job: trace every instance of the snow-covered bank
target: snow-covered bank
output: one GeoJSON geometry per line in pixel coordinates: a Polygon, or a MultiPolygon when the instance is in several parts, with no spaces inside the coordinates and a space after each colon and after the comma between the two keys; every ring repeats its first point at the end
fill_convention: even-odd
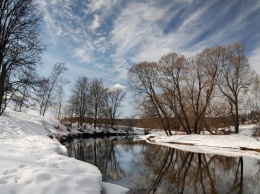
{"type": "Polygon", "coordinates": [[[54,137],[63,144],[66,142],[76,139],[95,138],[101,138],[123,136],[130,136],[141,135],[145,134],[145,131],[141,129],[136,128],[134,129],[122,126],[120,127],[115,127],[117,128],[107,125],[109,126],[100,126],[96,128],[95,129],[92,125],[86,124],[84,122],[83,127],[77,128],[77,123],[73,123],[73,126],[69,127],[66,132],[62,131],[56,132],[53,133],[54,137]]]}
{"type": "Polygon", "coordinates": [[[240,134],[220,135],[198,135],[194,134],[188,135],[177,135],[177,134],[170,136],[155,133],[142,137],[150,143],[155,144],[171,147],[178,149],[184,150],[185,151],[189,151],[201,153],[210,153],[229,156],[243,156],[255,158],[260,160],[260,138],[252,137],[251,133],[253,126],[254,125],[241,126],[240,130],[240,134]]]}
{"type": "MultiPolygon", "coordinates": [[[[13,193],[19,194],[38,193],[38,194],[43,193],[54,194],[59,193],[68,194],[73,193],[96,194],[101,193],[102,176],[98,168],[90,164],[67,157],[65,147],[61,145],[58,141],[54,140],[49,137],[55,130],[54,126],[62,128],[56,120],[52,119],[47,119],[38,116],[10,111],[9,110],[6,114],[0,117],[0,144],[1,148],[0,157],[0,193],[10,194],[13,193]]],[[[119,190],[120,192],[126,190],[119,190]]]]}

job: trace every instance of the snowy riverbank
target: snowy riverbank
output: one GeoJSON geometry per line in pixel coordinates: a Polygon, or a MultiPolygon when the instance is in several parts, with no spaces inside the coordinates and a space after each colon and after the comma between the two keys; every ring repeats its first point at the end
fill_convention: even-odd
{"type": "MultiPolygon", "coordinates": [[[[101,193],[102,176],[98,168],[92,165],[66,156],[66,149],[56,140],[50,139],[51,134],[56,131],[55,126],[60,126],[59,122],[53,119],[46,119],[43,117],[27,114],[8,111],[6,114],[0,117],[0,144],[1,148],[0,157],[0,193],[11,194],[11,193],[22,194],[33,193],[45,193],[52,194],[60,193],[67,194],[74,193],[95,194],[101,193]]],[[[104,183],[103,186],[103,193],[124,193],[127,189],[104,183]]],[[[62,129],[62,125],[58,128],[62,129]]]]}
{"type": "Polygon", "coordinates": [[[243,156],[255,158],[260,160],[260,138],[254,137],[251,136],[253,127],[253,125],[247,125],[243,126],[240,126],[240,134],[218,135],[198,135],[194,134],[188,135],[180,135],[176,134],[171,136],[167,136],[160,132],[156,134],[156,132],[146,136],[142,137],[142,138],[147,140],[148,143],[156,144],[171,147],[182,150],[200,153],[211,153],[220,155],[231,156],[243,156]]]}
{"type": "MultiPolygon", "coordinates": [[[[99,193],[108,194],[126,193],[127,189],[107,183],[102,183],[102,176],[98,168],[90,164],[66,156],[66,149],[56,140],[49,138],[55,133],[66,133],[64,127],[56,120],[28,114],[7,111],[6,114],[0,117],[0,144],[1,148],[0,157],[0,193],[10,194],[13,193],[19,194],[36,193],[60,193],[67,194],[72,193],[97,194],[99,193]]],[[[150,143],[158,144],[188,151],[203,153],[210,153],[231,156],[245,156],[260,159],[260,141],[256,138],[251,136],[252,126],[241,126],[240,134],[224,135],[174,135],[170,137],[166,136],[161,132],[142,137],[150,143]]]]}

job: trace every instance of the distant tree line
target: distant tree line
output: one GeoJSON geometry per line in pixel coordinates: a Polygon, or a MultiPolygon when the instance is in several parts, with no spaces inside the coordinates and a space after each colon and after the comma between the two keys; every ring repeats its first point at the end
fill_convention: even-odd
{"type": "Polygon", "coordinates": [[[138,106],[142,108],[140,112],[142,118],[155,118],[160,120],[161,127],[167,135],[172,135],[171,130],[174,129],[184,130],[187,134],[194,133],[200,133],[200,131],[205,130],[212,132],[211,123],[214,120],[208,118],[230,118],[237,134],[239,131],[239,114],[242,108],[243,103],[247,97],[259,97],[259,77],[253,69],[252,70],[245,55],[245,50],[243,45],[239,43],[235,43],[227,46],[219,46],[212,48],[208,48],[195,56],[190,58],[173,53],[162,56],[158,62],[142,62],[129,69],[128,76],[129,85],[131,89],[138,97],[138,106]]]}
{"type": "Polygon", "coordinates": [[[119,108],[122,102],[125,97],[126,93],[122,88],[108,87],[104,85],[102,79],[95,78],[91,79],[85,76],[81,76],[76,79],[73,85],[71,93],[67,105],[64,109],[66,117],[71,118],[77,118],[77,122],[79,127],[81,127],[83,123],[87,122],[90,117],[93,122],[95,129],[99,124],[103,124],[99,122],[105,120],[103,119],[108,119],[110,125],[115,126],[115,119],[120,115],[119,108]]]}

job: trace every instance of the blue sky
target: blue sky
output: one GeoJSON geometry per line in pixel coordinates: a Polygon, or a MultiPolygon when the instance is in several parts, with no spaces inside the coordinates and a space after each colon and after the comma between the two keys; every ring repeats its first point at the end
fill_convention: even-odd
{"type": "MultiPolygon", "coordinates": [[[[43,28],[45,33],[44,38],[47,48],[43,56],[43,67],[42,72],[49,72],[55,62],[65,62],[68,70],[65,76],[72,82],[79,76],[86,76],[90,78],[103,78],[105,85],[112,85],[119,84],[123,86],[127,86],[127,71],[134,64],[144,61],[156,61],[163,55],[171,52],[175,52],[187,56],[193,56],[206,48],[238,42],[245,44],[247,56],[252,67],[260,74],[260,1],[256,0],[142,0],[38,0],[39,5],[44,15],[44,19],[43,28]]],[[[124,104],[125,115],[131,114],[131,97],[130,92],[124,104]]]]}

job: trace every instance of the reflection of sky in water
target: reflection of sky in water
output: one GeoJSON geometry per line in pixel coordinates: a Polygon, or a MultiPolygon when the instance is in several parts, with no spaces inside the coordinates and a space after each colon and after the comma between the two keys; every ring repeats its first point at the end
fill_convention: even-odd
{"type": "Polygon", "coordinates": [[[119,155],[118,161],[121,165],[126,176],[119,180],[113,181],[110,183],[115,183],[125,187],[129,187],[129,183],[131,183],[132,182],[134,177],[138,176],[138,171],[142,168],[144,168],[144,166],[140,166],[135,164],[139,162],[141,155],[140,155],[142,148],[142,144],[135,144],[131,146],[131,150],[128,149],[129,145],[119,144],[117,146],[116,144],[116,149],[120,154],[119,155]]]}
{"type": "Polygon", "coordinates": [[[93,151],[96,150],[96,154],[98,159],[97,165],[102,172],[103,180],[129,188],[132,193],[176,193],[181,192],[182,185],[185,193],[194,193],[194,188],[197,187],[197,193],[203,192],[203,186],[207,193],[211,193],[215,189],[217,193],[238,193],[240,188],[246,193],[260,193],[260,187],[258,183],[260,179],[260,161],[248,157],[240,158],[235,158],[210,154],[201,154],[181,151],[171,148],[155,145],[147,144],[143,141],[117,140],[112,143],[108,140],[96,139],[88,139],[83,141],[73,142],[67,148],[75,153],[79,150],[79,146],[84,145],[80,149],[83,155],[88,155],[86,161],[91,163],[95,155],[93,151]],[[111,173],[115,173],[117,180],[113,180],[111,173]],[[110,154],[112,149],[114,155],[108,155],[110,154]],[[96,145],[96,149],[94,149],[93,145],[96,145]]]}
{"type": "Polygon", "coordinates": [[[246,157],[243,158],[244,164],[244,172],[243,172],[245,176],[249,176],[256,173],[258,171],[259,174],[260,172],[260,168],[259,168],[260,166],[260,161],[250,158],[246,157]],[[258,165],[258,167],[257,169],[257,165],[258,165]],[[259,164],[256,164],[258,163],[259,163],[259,164]]]}

